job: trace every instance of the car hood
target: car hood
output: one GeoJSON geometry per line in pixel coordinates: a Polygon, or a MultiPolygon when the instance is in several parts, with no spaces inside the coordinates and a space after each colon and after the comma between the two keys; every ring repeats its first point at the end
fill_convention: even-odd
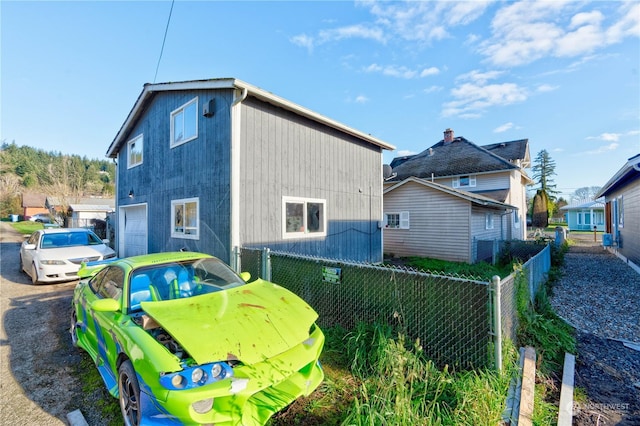
{"type": "Polygon", "coordinates": [[[38,249],[38,259],[78,259],[89,258],[99,256],[103,256],[114,252],[112,249],[105,245],[97,245],[93,246],[73,246],[54,248],[38,249]]]}
{"type": "Polygon", "coordinates": [[[301,343],[309,337],[310,328],[318,316],[310,306],[296,295],[281,286],[261,280],[257,280],[249,284],[223,291],[188,298],[162,301],[142,302],[141,307],[151,317],[183,347],[198,364],[227,360],[238,360],[246,364],[253,364],[275,356],[301,343]]]}

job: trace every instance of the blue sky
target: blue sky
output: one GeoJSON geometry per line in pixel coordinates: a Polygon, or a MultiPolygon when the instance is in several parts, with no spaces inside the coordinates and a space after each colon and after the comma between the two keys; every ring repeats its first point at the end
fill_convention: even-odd
{"type": "Polygon", "coordinates": [[[241,79],[396,146],[396,151],[384,153],[385,164],[396,156],[420,152],[442,139],[446,127],[479,145],[528,138],[532,157],[545,148],[556,163],[555,184],[566,197],[579,187],[603,185],[633,155],[640,153],[640,2],[604,1],[481,2],[439,1],[410,2],[338,1],[219,1],[175,2],[157,75],[156,70],[171,6],[171,1],[36,2],[3,0],[0,4],[1,24],[1,140],[48,150],[102,159],[145,83],[226,77],[241,79]]]}

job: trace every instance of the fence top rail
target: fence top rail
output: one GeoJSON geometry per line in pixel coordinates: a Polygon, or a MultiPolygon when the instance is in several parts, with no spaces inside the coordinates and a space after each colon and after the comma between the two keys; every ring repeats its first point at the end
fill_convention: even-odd
{"type": "MultiPolygon", "coordinates": [[[[293,258],[321,263],[329,263],[339,265],[362,268],[367,268],[373,270],[397,272],[409,274],[422,277],[437,278],[444,278],[452,281],[456,281],[479,284],[480,285],[489,285],[489,281],[483,281],[474,277],[457,274],[435,273],[406,266],[378,264],[374,264],[363,262],[335,259],[286,252],[269,250],[270,256],[279,256],[293,258]]],[[[242,248],[242,250],[261,251],[261,249],[251,248],[242,248]]]]}

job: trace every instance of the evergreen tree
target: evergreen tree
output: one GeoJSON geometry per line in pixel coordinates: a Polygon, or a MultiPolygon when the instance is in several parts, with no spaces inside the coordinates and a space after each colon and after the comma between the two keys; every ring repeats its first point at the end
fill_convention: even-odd
{"type": "Polygon", "coordinates": [[[539,152],[534,160],[534,164],[532,168],[533,175],[533,179],[540,185],[539,189],[545,192],[550,200],[556,200],[556,194],[560,193],[555,189],[556,187],[552,176],[556,175],[555,170],[556,164],[547,151],[543,149],[539,152]]]}

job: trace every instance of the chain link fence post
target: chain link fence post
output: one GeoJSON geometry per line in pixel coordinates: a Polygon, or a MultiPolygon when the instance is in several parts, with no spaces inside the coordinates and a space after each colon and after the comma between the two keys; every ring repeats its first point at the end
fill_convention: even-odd
{"type": "Polygon", "coordinates": [[[270,282],[272,281],[271,276],[272,276],[271,263],[271,253],[270,248],[264,248],[262,252],[261,269],[262,279],[270,282]]]}
{"type": "Polygon", "coordinates": [[[495,362],[496,371],[502,372],[502,332],[501,309],[501,280],[499,276],[495,275],[492,279],[491,285],[493,290],[492,294],[493,300],[493,316],[494,338],[495,362]]]}

